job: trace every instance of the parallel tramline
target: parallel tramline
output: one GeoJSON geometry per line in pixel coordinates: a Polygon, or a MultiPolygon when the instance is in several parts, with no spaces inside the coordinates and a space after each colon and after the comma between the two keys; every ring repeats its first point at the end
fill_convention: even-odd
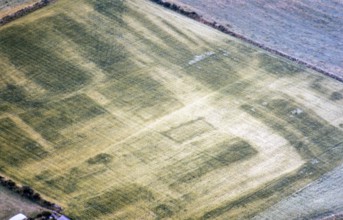
{"type": "Polygon", "coordinates": [[[340,82],[257,48],[147,1],[79,0],[60,0],[55,3],[0,28],[0,172],[23,184],[29,185],[48,199],[64,207],[65,213],[74,219],[246,219],[257,214],[341,164],[343,156],[343,98],[343,86],[340,82]]]}

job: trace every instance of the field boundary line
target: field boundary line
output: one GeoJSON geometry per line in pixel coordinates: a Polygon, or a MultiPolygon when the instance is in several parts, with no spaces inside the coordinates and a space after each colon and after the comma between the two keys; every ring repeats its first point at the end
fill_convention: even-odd
{"type": "Polygon", "coordinates": [[[287,54],[278,50],[273,49],[267,46],[257,42],[242,35],[230,30],[223,25],[215,21],[211,21],[205,18],[201,15],[194,11],[186,9],[180,5],[164,0],[148,0],[154,3],[177,13],[187,17],[204,24],[217,30],[223,33],[231,36],[244,42],[264,50],[269,52],[275,55],[282,57],[313,70],[336,80],[343,83],[343,78],[335,74],[322,69],[314,65],[294,57],[287,54]]]}
{"type": "Polygon", "coordinates": [[[0,27],[13,21],[31,13],[48,5],[54,1],[58,1],[56,0],[41,0],[33,4],[18,10],[18,11],[15,12],[4,17],[0,18],[0,27]]]}
{"type": "Polygon", "coordinates": [[[42,146],[44,149],[50,152],[51,152],[55,149],[52,146],[52,144],[42,137],[41,134],[36,131],[30,126],[26,123],[19,117],[15,115],[8,113],[6,113],[0,117],[0,119],[7,118],[8,118],[11,120],[21,129],[32,139],[42,146]]]}

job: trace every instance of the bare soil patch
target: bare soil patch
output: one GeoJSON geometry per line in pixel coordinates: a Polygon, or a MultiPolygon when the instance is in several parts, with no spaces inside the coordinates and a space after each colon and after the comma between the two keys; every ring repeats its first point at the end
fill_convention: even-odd
{"type": "Polygon", "coordinates": [[[27,216],[34,216],[39,213],[40,213],[45,210],[45,209],[23,198],[22,198],[14,193],[1,186],[0,187],[0,219],[8,219],[13,216],[19,213],[23,213],[27,216]]]}

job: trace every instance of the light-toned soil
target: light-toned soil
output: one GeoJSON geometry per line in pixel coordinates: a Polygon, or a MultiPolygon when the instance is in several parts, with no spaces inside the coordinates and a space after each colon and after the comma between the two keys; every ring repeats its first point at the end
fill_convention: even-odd
{"type": "Polygon", "coordinates": [[[1,186],[0,187],[0,219],[6,220],[19,213],[21,213],[27,216],[34,216],[39,213],[45,210],[39,206],[27,200],[22,198],[6,189],[1,186]]]}

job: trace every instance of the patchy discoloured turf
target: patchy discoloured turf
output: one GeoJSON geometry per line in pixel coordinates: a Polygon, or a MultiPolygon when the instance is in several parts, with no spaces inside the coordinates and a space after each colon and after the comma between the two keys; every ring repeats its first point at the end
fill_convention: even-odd
{"type": "Polygon", "coordinates": [[[342,104],[343,84],[272,55],[146,1],[79,0],[75,1],[59,0],[58,2],[0,28],[0,128],[1,172],[22,183],[30,185],[48,198],[65,207],[65,213],[76,219],[226,219],[251,217],[342,163],[343,149],[343,111],[342,104]]]}

